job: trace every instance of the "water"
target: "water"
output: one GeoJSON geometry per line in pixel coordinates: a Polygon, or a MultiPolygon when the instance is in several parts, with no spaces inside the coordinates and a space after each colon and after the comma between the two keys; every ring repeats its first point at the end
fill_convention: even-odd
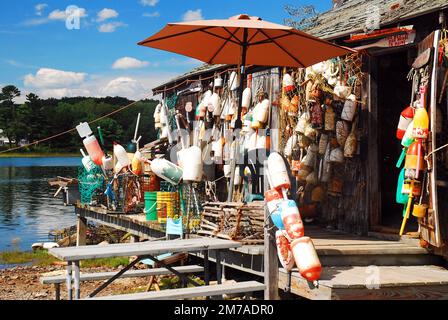
{"type": "Polygon", "coordinates": [[[69,177],[77,177],[77,167],[81,165],[81,158],[0,158],[0,251],[16,249],[31,250],[32,243],[49,241],[48,232],[54,229],[61,229],[75,224],[76,218],[73,207],[65,207],[60,196],[53,198],[56,189],[50,187],[47,180],[58,176],[69,177]]]}

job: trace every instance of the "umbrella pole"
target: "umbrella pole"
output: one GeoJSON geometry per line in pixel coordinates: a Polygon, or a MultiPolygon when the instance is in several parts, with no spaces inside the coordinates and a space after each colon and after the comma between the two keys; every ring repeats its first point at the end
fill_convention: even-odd
{"type": "Polygon", "coordinates": [[[237,117],[234,130],[235,134],[235,141],[232,145],[232,149],[234,157],[231,160],[231,173],[229,189],[228,198],[228,202],[233,202],[234,184],[236,165],[236,158],[239,158],[237,153],[239,146],[239,135],[242,128],[242,121],[241,117],[242,109],[242,102],[243,94],[244,80],[246,76],[246,66],[248,34],[248,30],[244,28],[244,39],[242,47],[242,54],[241,71],[240,82],[238,92],[238,97],[239,99],[238,104],[237,117]]]}

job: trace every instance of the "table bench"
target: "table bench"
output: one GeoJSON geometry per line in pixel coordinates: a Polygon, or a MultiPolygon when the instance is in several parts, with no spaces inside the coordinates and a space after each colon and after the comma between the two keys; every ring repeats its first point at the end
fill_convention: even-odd
{"type": "Polygon", "coordinates": [[[225,294],[229,294],[250,293],[265,290],[265,285],[255,281],[250,281],[248,282],[242,282],[234,284],[222,284],[211,286],[194,287],[153,292],[140,293],[93,298],[89,300],[133,300],[137,301],[150,300],[172,300],[189,299],[201,297],[217,296],[225,294]]]}
{"type": "Polygon", "coordinates": [[[124,244],[117,244],[105,246],[86,246],[50,249],[49,253],[59,259],[67,262],[66,282],[68,293],[68,299],[72,301],[74,290],[76,300],[80,298],[80,261],[105,258],[118,257],[125,257],[136,256],[137,258],[122,270],[112,276],[103,284],[89,295],[89,298],[93,298],[114,281],[121,277],[135,266],[139,262],[146,259],[150,259],[159,265],[177,276],[183,281],[199,288],[199,284],[186,276],[188,275],[179,272],[168,264],[158,260],[155,256],[167,253],[182,253],[203,252],[204,260],[204,279],[207,287],[210,283],[209,256],[209,251],[215,251],[218,285],[222,284],[222,260],[221,251],[243,246],[237,242],[219,239],[205,238],[195,238],[195,239],[148,242],[124,244]]]}
{"type": "MultiPolygon", "coordinates": [[[[154,268],[156,269],[138,270],[131,270],[121,276],[121,278],[135,278],[157,276],[171,275],[172,273],[165,268],[154,268]]],[[[46,285],[54,285],[55,289],[55,299],[60,301],[60,290],[61,284],[66,282],[66,275],[57,275],[59,276],[43,277],[40,278],[40,283],[46,285]]],[[[107,280],[113,277],[117,272],[102,272],[100,273],[96,273],[80,274],[80,282],[95,281],[102,281],[107,280]]],[[[195,264],[190,266],[186,266],[174,267],[176,271],[182,274],[193,274],[200,273],[204,272],[204,268],[195,264]]]]}

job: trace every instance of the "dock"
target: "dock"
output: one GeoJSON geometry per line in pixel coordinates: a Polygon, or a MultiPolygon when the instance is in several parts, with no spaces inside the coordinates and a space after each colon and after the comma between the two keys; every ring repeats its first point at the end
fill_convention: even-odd
{"type": "MultiPolygon", "coordinates": [[[[363,299],[416,300],[423,296],[433,299],[448,299],[448,271],[442,267],[443,259],[426,249],[420,247],[418,239],[404,238],[400,241],[386,240],[370,237],[364,237],[309,225],[305,228],[313,241],[323,266],[323,275],[317,287],[300,276],[296,269],[291,274],[280,268],[278,272],[278,289],[305,299],[316,300],[356,300],[363,299]]],[[[122,215],[98,208],[76,207],[80,227],[78,231],[82,244],[82,225],[88,220],[106,225],[132,234],[135,241],[163,237],[165,233],[160,224],[146,221],[145,215],[122,215]]],[[[264,277],[264,245],[244,245],[238,248],[234,248],[222,253],[222,265],[257,277],[264,277]]],[[[202,252],[190,254],[202,259],[202,252]]],[[[215,261],[216,257],[211,252],[209,261],[215,261]]],[[[191,238],[200,237],[192,234],[191,238]]]]}

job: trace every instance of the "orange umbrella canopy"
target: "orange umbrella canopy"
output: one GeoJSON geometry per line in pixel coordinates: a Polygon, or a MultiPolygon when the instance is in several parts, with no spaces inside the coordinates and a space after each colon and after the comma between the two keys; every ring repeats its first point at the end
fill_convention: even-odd
{"type": "Polygon", "coordinates": [[[306,67],[331,58],[355,52],[353,50],[333,44],[290,27],[264,21],[257,17],[251,17],[247,15],[240,15],[226,20],[206,20],[169,24],[156,34],[138,43],[141,45],[180,54],[194,58],[210,64],[233,64],[267,66],[306,67]]]}

